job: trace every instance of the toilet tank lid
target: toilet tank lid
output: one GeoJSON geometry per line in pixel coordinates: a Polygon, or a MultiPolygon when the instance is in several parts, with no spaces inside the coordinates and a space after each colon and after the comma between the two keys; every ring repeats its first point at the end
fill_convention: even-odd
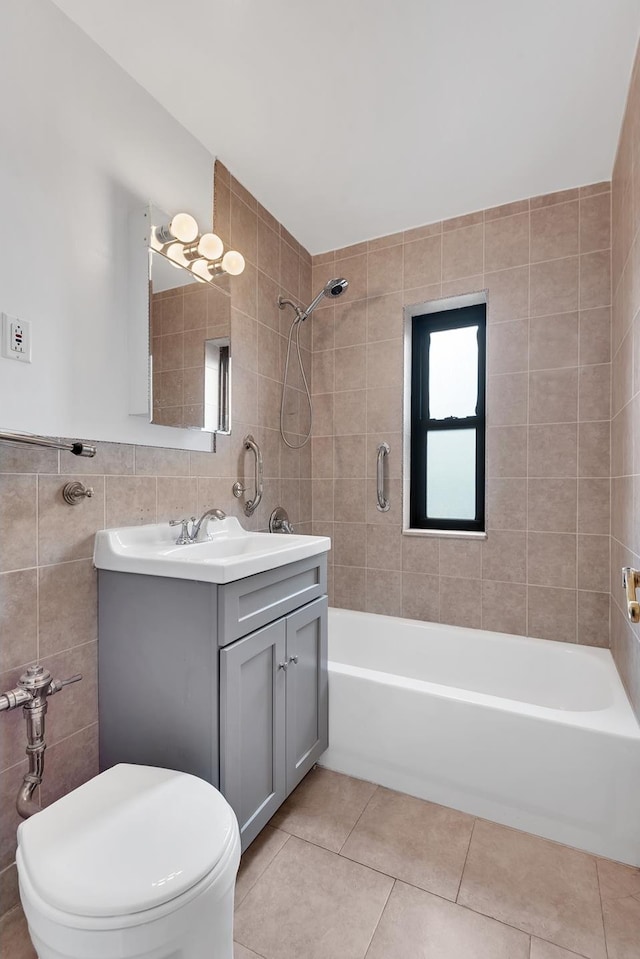
{"type": "Polygon", "coordinates": [[[235,838],[237,825],[232,809],[216,788],[193,775],[153,767],[119,764],[94,778],[18,826],[19,866],[27,872],[30,883],[46,903],[76,916],[118,916],[134,914],[158,906],[181,895],[213,870],[235,838]]]}

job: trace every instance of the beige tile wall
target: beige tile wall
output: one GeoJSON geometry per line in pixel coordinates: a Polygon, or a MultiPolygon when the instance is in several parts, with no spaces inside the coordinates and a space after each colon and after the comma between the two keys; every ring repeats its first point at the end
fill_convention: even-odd
{"type": "Polygon", "coordinates": [[[313,257],[313,289],[320,288],[330,276],[344,276],[351,282],[347,293],[334,303],[324,302],[312,318],[313,390],[316,410],[312,452],[313,482],[313,529],[334,537],[332,601],[339,606],[594,645],[609,645],[610,183],[599,183],[430,225],[313,257]],[[488,472],[486,541],[401,536],[402,499],[403,306],[481,289],[488,289],[488,472]],[[376,447],[384,439],[390,444],[389,472],[390,512],[381,514],[375,507],[376,447]]]}
{"type": "MultiPolygon", "coordinates": [[[[96,459],[79,460],[70,454],[0,446],[0,692],[13,686],[26,666],[39,660],[59,678],[81,671],[85,679],[53,698],[47,719],[46,777],[38,799],[44,806],[97,772],[97,615],[96,574],[91,562],[94,534],[103,527],[165,521],[219,506],[251,528],[265,529],[272,509],[283,503],[300,532],[311,531],[311,447],[292,453],[282,445],[278,430],[280,396],[287,318],[275,305],[279,292],[308,301],[311,293],[311,257],[221,165],[216,165],[216,229],[247,257],[246,274],[230,280],[232,336],[233,435],[219,437],[216,454],[99,443],[96,459]],[[238,476],[252,486],[254,466],[241,441],[251,431],[264,450],[265,496],[256,514],[248,520],[230,489],[238,476]],[[60,498],[63,484],[76,478],[93,487],[94,497],[73,508],[60,498]]],[[[24,722],[20,709],[0,715],[0,914],[17,902],[14,860],[16,827],[15,796],[26,767],[24,722]]],[[[299,392],[293,391],[287,418],[296,430],[304,427],[298,408],[299,392]]],[[[186,329],[175,315],[176,335],[186,329]]]]}
{"type": "Polygon", "coordinates": [[[640,718],[640,627],[631,625],[626,618],[625,599],[621,586],[621,566],[628,565],[640,568],[640,403],[640,241],[638,230],[640,223],[640,61],[636,58],[612,181],[612,277],[613,303],[611,347],[612,351],[612,520],[611,527],[612,557],[611,580],[612,612],[612,650],[621,675],[637,713],[640,718]]]}

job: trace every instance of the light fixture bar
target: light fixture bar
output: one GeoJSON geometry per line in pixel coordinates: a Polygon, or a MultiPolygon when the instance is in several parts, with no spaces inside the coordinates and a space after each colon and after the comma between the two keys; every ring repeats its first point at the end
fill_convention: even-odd
{"type": "Polygon", "coordinates": [[[216,234],[211,232],[198,235],[197,221],[189,214],[179,213],[174,216],[170,223],[152,228],[150,244],[151,249],[168,259],[171,264],[188,270],[199,282],[210,282],[223,274],[238,275],[244,271],[246,261],[240,252],[232,250],[224,251],[223,241],[216,234]]]}

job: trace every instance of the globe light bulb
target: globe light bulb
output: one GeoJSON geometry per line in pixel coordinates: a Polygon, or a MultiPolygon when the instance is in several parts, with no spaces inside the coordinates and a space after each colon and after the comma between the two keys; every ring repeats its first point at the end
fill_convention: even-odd
{"type": "Polygon", "coordinates": [[[173,237],[182,243],[192,243],[196,238],[198,234],[198,224],[194,217],[187,213],[178,213],[172,219],[169,225],[169,230],[173,237]]]}
{"type": "Polygon", "coordinates": [[[166,256],[176,264],[184,267],[188,267],[188,262],[184,255],[183,247],[181,243],[172,243],[166,251],[166,256]]]}
{"type": "Polygon", "coordinates": [[[245,259],[239,252],[231,250],[226,252],[222,260],[222,267],[229,275],[239,275],[244,271],[245,265],[245,259]]]}
{"type": "Polygon", "coordinates": [[[205,233],[200,238],[197,249],[198,253],[207,260],[217,260],[222,256],[224,248],[222,240],[215,233],[205,233]]]}
{"type": "Polygon", "coordinates": [[[210,281],[211,279],[211,274],[209,270],[209,264],[207,259],[199,259],[192,262],[190,266],[191,272],[203,280],[210,281]]]}

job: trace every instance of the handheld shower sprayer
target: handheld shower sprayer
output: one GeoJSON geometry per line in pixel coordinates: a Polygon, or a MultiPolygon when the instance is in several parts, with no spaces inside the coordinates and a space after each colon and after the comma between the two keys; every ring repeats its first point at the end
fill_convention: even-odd
{"type": "Polygon", "coordinates": [[[299,338],[300,334],[300,324],[309,317],[324,297],[334,298],[340,296],[348,287],[348,281],[344,278],[333,278],[328,281],[306,309],[302,309],[292,301],[280,295],[278,299],[278,306],[282,310],[287,306],[291,306],[296,314],[289,331],[283,383],[280,416],[280,432],[285,445],[292,449],[300,449],[305,446],[311,436],[313,417],[313,411],[310,391],[302,360],[299,338]],[[292,340],[295,329],[296,335],[295,342],[298,360],[309,410],[309,428],[306,436],[299,445],[293,444],[286,438],[284,426],[284,410],[292,340]]]}

